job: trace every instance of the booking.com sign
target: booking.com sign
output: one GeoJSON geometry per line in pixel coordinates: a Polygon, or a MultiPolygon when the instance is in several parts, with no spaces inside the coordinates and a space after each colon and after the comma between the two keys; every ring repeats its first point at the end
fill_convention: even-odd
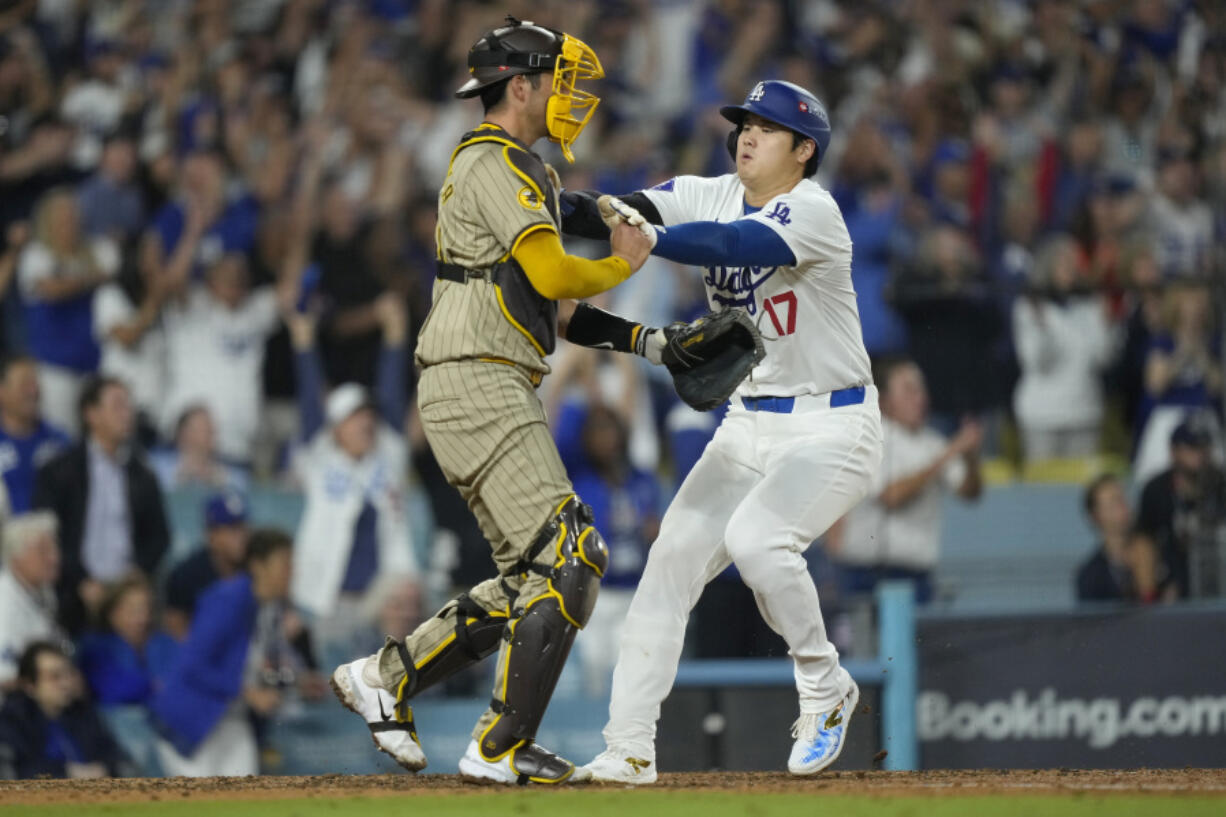
{"type": "Polygon", "coordinates": [[[945,693],[929,691],[919,694],[917,705],[917,728],[920,741],[952,740],[957,741],[1054,740],[1083,739],[1091,749],[1106,749],[1125,737],[1176,737],[1226,735],[1226,696],[1184,696],[1143,697],[1127,702],[1112,698],[1060,698],[1054,688],[1048,688],[1033,697],[1023,690],[1015,690],[1009,698],[981,702],[965,701],[951,702],[945,693]]]}

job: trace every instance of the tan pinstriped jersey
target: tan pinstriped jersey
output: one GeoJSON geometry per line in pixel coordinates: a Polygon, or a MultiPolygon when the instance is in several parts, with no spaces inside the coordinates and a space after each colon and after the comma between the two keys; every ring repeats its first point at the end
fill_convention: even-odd
{"type": "MultiPolygon", "coordinates": [[[[439,261],[481,271],[508,260],[519,240],[538,229],[558,230],[556,196],[540,160],[498,127],[486,124],[465,136],[453,157],[439,198],[437,240],[439,261]]],[[[465,284],[439,278],[434,283],[433,304],[420,333],[415,359],[422,366],[463,359],[490,359],[510,361],[544,374],[550,370],[542,358],[553,349],[554,306],[536,293],[517,266],[515,271],[494,279],[470,278],[465,284]]]]}

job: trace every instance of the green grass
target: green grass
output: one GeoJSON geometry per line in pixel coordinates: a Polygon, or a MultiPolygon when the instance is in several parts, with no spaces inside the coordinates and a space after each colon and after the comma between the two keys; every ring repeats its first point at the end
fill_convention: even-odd
{"type": "Polygon", "coordinates": [[[1217,817],[1226,811],[1226,798],[1176,795],[1038,794],[984,796],[888,796],[876,795],[856,796],[815,794],[657,791],[620,791],[512,792],[450,796],[420,795],[341,799],[333,798],[239,801],[218,800],[2,806],[3,817],[161,817],[382,817],[443,815],[449,817],[642,817],[657,815],[672,817],[775,817],[1035,817],[1083,817],[1090,815],[1109,817],[1217,817]]]}

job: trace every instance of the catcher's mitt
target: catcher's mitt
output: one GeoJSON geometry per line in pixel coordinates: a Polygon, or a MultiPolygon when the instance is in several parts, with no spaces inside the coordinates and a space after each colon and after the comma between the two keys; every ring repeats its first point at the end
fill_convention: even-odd
{"type": "Polygon", "coordinates": [[[699,411],[712,410],[727,400],[739,384],[765,356],[764,344],[758,330],[744,310],[732,308],[709,313],[688,324],[676,323],[664,329],[666,343],[660,358],[672,374],[677,394],[689,405],[699,411]]]}

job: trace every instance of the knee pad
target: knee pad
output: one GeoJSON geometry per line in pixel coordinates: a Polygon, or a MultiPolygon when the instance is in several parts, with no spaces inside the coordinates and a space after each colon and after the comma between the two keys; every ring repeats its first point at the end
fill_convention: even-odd
{"type": "Polygon", "coordinates": [[[406,700],[496,651],[509,619],[509,613],[505,610],[490,611],[483,608],[465,593],[450,601],[437,615],[438,619],[454,621],[454,633],[416,666],[401,642],[396,642],[406,675],[398,694],[398,700],[406,700]]]}
{"type": "Polygon", "coordinates": [[[594,524],[591,509],[572,494],[559,507],[552,518],[544,525],[525,558],[512,568],[513,573],[532,571],[544,576],[547,580],[550,593],[556,597],[560,613],[567,622],[581,629],[590,618],[599,590],[599,583],[608,565],[608,548],[594,524]]]}

